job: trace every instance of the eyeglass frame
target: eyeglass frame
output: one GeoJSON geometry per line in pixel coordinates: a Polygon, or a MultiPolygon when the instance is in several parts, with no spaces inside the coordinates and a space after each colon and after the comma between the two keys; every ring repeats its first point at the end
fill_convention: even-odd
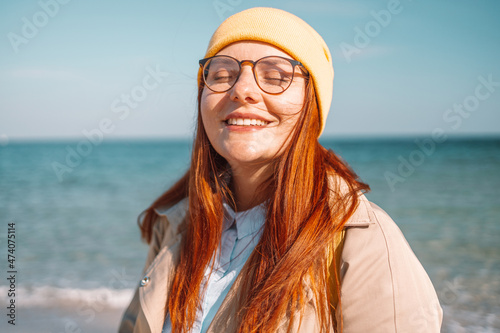
{"type": "Polygon", "coordinates": [[[233,57],[226,55],[217,55],[210,57],[199,60],[199,64],[202,70],[203,81],[206,87],[210,90],[217,93],[223,93],[231,90],[238,81],[241,75],[242,71],[242,66],[245,62],[251,64],[252,72],[256,83],[259,88],[262,91],[268,94],[274,95],[278,95],[284,93],[292,84],[293,80],[295,76],[295,67],[300,65],[300,68],[304,70],[306,76],[309,75],[305,67],[301,62],[296,60],[274,55],[264,57],[256,60],[257,61],[247,60],[243,60],[239,61],[233,57]],[[255,71],[255,65],[260,61],[267,58],[280,58],[285,60],[289,62],[292,66],[292,76],[289,84],[283,91],[275,93],[271,93],[264,90],[260,85],[257,79],[255,71]],[[206,69],[205,68],[205,64],[210,60],[219,57],[224,57],[232,59],[238,63],[239,68],[239,72],[233,84],[227,89],[223,91],[216,91],[211,88],[206,81],[205,76],[206,69]]]}

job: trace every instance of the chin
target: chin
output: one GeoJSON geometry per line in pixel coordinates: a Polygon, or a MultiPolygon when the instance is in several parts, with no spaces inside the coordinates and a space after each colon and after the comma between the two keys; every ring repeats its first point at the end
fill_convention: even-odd
{"type": "Polygon", "coordinates": [[[226,152],[223,156],[229,163],[233,167],[248,165],[259,163],[269,160],[267,154],[263,154],[254,150],[248,150],[242,149],[235,151],[230,151],[226,152]]]}

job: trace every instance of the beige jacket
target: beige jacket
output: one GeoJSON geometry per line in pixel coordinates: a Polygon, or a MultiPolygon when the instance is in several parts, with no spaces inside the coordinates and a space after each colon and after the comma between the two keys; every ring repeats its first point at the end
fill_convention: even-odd
{"type": "MultiPolygon", "coordinates": [[[[347,222],[340,268],[342,310],[344,329],[344,333],[392,333],[436,333],[440,331],[442,312],[436,293],[428,276],[397,226],[384,211],[361,195],[359,205],[355,213],[347,222]]],[[[161,219],[156,223],[144,271],[144,277],[137,288],[133,298],[123,317],[119,332],[150,333],[161,333],[164,320],[164,309],[175,266],[179,259],[181,238],[186,228],[184,221],[187,209],[187,199],[166,210],[158,212],[161,219]]],[[[236,332],[236,319],[237,301],[235,296],[240,288],[241,277],[249,267],[245,266],[233,285],[208,329],[208,333],[236,332]]],[[[307,333],[319,331],[314,309],[314,301],[310,299],[300,326],[296,325],[294,332],[307,333]]],[[[285,332],[288,325],[286,317],[279,332],[285,332]]]]}

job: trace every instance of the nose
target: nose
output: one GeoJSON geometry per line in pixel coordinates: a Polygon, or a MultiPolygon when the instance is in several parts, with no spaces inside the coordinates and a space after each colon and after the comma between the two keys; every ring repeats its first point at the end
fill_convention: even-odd
{"type": "Polygon", "coordinates": [[[237,81],[233,86],[230,91],[230,98],[235,101],[254,103],[258,101],[260,89],[257,84],[254,77],[251,65],[242,65],[241,73],[237,81]]]}

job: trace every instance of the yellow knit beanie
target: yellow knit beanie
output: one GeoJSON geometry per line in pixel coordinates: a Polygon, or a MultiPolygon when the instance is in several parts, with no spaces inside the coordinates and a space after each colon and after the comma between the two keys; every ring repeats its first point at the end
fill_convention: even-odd
{"type": "MultiPolygon", "coordinates": [[[[309,25],[304,21],[296,16],[280,9],[260,7],[255,7],[235,14],[226,19],[213,34],[206,51],[205,58],[213,56],[226,46],[234,42],[246,40],[265,42],[277,47],[284,51],[296,60],[300,61],[307,69],[313,81],[321,117],[320,135],[323,131],[330,107],[332,97],[334,72],[329,49],[320,35],[309,25]]],[[[197,78],[201,79],[201,69],[197,78]]]]}

